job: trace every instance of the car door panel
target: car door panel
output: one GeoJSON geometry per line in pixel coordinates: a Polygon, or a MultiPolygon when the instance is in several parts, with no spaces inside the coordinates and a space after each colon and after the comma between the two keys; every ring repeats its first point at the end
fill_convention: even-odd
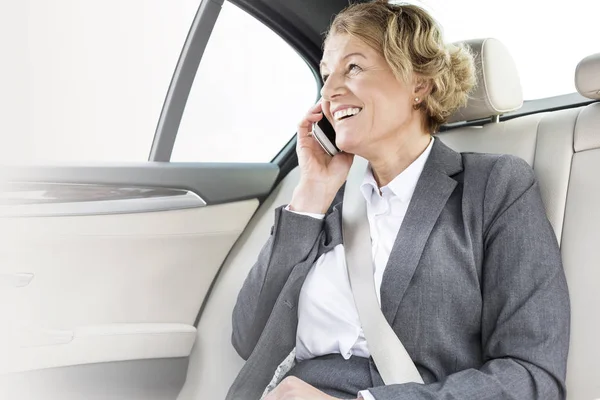
{"type": "Polygon", "coordinates": [[[68,400],[102,400],[106,399],[115,400],[172,400],[176,398],[184,382],[188,363],[188,358],[168,358],[139,361],[111,362],[59,368],[46,369],[0,376],[0,385],[2,398],[25,400],[55,399],[68,400]]]}
{"type": "MultiPolygon", "coordinates": [[[[0,195],[0,260],[0,283],[3,308],[12,323],[1,343],[8,344],[7,355],[0,360],[0,374],[6,377],[4,388],[0,379],[0,392],[18,387],[23,375],[42,376],[44,371],[65,370],[78,375],[77,369],[102,364],[107,371],[126,362],[157,365],[156,360],[188,358],[198,334],[194,323],[208,291],[224,260],[258,207],[260,197],[267,195],[276,177],[277,167],[261,165],[241,167],[233,174],[231,166],[189,164],[183,167],[184,174],[172,173],[175,168],[167,163],[148,163],[147,167],[90,167],[86,176],[79,167],[11,168],[0,195]]],[[[99,389],[89,385],[90,396],[99,389]]]]}

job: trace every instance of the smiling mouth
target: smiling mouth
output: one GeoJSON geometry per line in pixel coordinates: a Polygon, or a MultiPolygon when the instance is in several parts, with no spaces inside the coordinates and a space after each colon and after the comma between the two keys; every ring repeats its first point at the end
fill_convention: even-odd
{"type": "Polygon", "coordinates": [[[348,119],[358,114],[362,111],[362,108],[349,108],[335,112],[333,116],[334,116],[335,121],[340,121],[348,119]]]}

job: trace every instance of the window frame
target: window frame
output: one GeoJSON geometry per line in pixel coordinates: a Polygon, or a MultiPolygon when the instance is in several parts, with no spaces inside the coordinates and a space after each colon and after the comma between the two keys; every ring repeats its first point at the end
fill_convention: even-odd
{"type": "MultiPolygon", "coordinates": [[[[170,162],[177,135],[190,92],[203,55],[225,0],[202,0],[197,11],[184,44],[169,87],[158,122],[148,159],[151,162],[170,162]]],[[[282,17],[266,8],[258,7],[250,0],[229,0],[229,2],[256,19],[270,29],[292,47],[305,62],[313,74],[317,85],[317,94],[316,101],[322,87],[322,83],[319,71],[319,64],[321,56],[321,49],[282,17]]],[[[287,170],[293,165],[298,163],[295,157],[295,151],[289,151],[296,143],[295,134],[270,162],[280,166],[282,170],[287,170]]]]}

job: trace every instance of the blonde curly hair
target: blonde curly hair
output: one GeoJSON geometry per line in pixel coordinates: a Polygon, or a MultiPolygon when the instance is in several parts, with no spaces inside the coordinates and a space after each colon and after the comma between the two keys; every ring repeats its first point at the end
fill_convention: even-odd
{"type": "Polygon", "coordinates": [[[397,79],[407,83],[414,74],[431,83],[431,91],[418,106],[424,113],[426,128],[434,133],[446,122],[451,114],[459,108],[466,105],[470,94],[476,83],[474,57],[468,47],[444,43],[442,32],[438,24],[428,12],[418,6],[410,4],[391,4],[386,0],[378,0],[370,2],[350,5],[335,17],[326,35],[325,43],[332,34],[348,34],[361,40],[384,56],[397,79]]]}

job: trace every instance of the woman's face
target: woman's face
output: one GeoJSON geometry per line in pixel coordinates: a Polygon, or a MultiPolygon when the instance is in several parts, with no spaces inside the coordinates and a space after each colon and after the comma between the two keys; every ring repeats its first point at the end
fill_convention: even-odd
{"type": "Polygon", "coordinates": [[[339,148],[347,152],[367,157],[401,140],[402,131],[420,129],[421,123],[419,112],[413,109],[417,95],[414,84],[408,84],[398,81],[383,56],[360,40],[345,34],[333,34],[326,40],[321,67],[321,73],[325,81],[322,91],[324,114],[332,124],[336,132],[336,143],[339,148]]]}

